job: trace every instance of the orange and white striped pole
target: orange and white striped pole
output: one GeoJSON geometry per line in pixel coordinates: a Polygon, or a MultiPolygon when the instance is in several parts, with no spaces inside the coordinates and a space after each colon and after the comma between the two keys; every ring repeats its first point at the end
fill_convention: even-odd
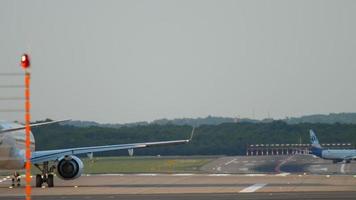
{"type": "Polygon", "coordinates": [[[24,68],[25,72],[25,141],[26,151],[25,156],[26,160],[25,169],[26,173],[25,178],[26,182],[26,186],[25,190],[26,194],[26,200],[31,200],[31,151],[30,144],[31,146],[30,131],[31,131],[30,124],[31,117],[30,112],[30,106],[31,108],[30,99],[30,73],[29,69],[30,65],[30,60],[28,55],[27,54],[23,54],[21,58],[21,66],[24,68]]]}

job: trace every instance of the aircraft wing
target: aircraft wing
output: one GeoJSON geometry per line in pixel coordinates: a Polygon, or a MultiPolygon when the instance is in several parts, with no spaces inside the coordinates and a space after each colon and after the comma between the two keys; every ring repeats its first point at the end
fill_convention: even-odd
{"type": "MultiPolygon", "coordinates": [[[[68,121],[70,120],[57,120],[59,121],[54,121],[46,122],[38,123],[30,124],[31,129],[33,127],[35,127],[42,126],[52,124],[68,121]]],[[[0,134],[3,133],[10,132],[19,131],[17,130],[22,130],[26,129],[26,126],[20,126],[20,127],[5,129],[0,130],[0,134]]]]}
{"type": "Polygon", "coordinates": [[[160,141],[158,142],[137,143],[129,144],[122,144],[114,145],[98,146],[86,147],[74,148],[54,150],[42,151],[36,151],[32,153],[31,162],[35,164],[38,163],[42,163],[48,161],[54,161],[64,156],[66,156],[84,154],[109,151],[118,150],[130,149],[143,148],[156,146],[160,146],[173,145],[189,143],[193,136],[194,130],[193,128],[190,138],[185,140],[160,141]]]}

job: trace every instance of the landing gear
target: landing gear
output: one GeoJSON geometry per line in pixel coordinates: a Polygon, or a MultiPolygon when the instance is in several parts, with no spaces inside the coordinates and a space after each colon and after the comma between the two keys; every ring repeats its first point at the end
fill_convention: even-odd
{"type": "Polygon", "coordinates": [[[41,187],[43,183],[43,180],[41,175],[37,174],[36,177],[36,187],[41,187]]]}
{"type": "Polygon", "coordinates": [[[53,174],[54,170],[55,167],[53,166],[49,168],[48,166],[48,162],[44,162],[42,166],[42,168],[37,164],[34,165],[43,173],[41,174],[37,174],[36,177],[36,187],[42,187],[43,183],[47,183],[48,187],[54,187],[54,178],[53,174]]]}
{"type": "Polygon", "coordinates": [[[48,187],[54,187],[54,178],[53,174],[49,174],[46,176],[42,177],[42,175],[38,174],[36,176],[36,187],[42,187],[43,183],[47,183],[48,187]]]}
{"type": "Polygon", "coordinates": [[[20,175],[16,172],[15,172],[12,178],[12,185],[10,186],[15,187],[15,186],[20,187],[21,186],[21,182],[20,175]]]}
{"type": "Polygon", "coordinates": [[[346,160],[346,163],[351,163],[351,160],[346,160]]]}
{"type": "Polygon", "coordinates": [[[338,162],[343,162],[343,160],[333,160],[333,164],[340,163],[338,162]]]}
{"type": "Polygon", "coordinates": [[[54,178],[53,174],[48,174],[47,181],[48,187],[54,187],[54,178]]]}

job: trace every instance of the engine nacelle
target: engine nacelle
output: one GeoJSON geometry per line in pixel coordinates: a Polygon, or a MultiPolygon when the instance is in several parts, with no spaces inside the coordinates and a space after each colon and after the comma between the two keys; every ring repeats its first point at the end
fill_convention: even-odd
{"type": "Polygon", "coordinates": [[[78,157],[74,156],[66,156],[59,159],[58,160],[56,168],[56,175],[62,179],[67,180],[77,179],[76,178],[80,177],[83,171],[83,167],[84,167],[83,163],[78,157]]]}

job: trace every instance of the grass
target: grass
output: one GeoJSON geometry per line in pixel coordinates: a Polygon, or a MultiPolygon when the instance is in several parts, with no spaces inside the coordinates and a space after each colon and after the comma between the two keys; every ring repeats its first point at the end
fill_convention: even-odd
{"type": "Polygon", "coordinates": [[[182,173],[193,172],[197,173],[201,167],[211,161],[214,158],[208,157],[97,157],[92,160],[86,159],[88,158],[83,159],[84,166],[84,173],[89,173],[93,174],[100,173],[182,173]]]}
{"type": "MultiPolygon", "coordinates": [[[[81,158],[84,164],[84,173],[96,174],[113,173],[199,173],[202,166],[213,160],[218,157],[206,156],[187,156],[183,157],[179,156],[164,156],[160,157],[138,156],[133,157],[95,157],[91,160],[87,158],[81,158]]],[[[6,176],[10,174],[13,174],[14,170],[0,170],[0,176],[6,176]]],[[[31,174],[36,174],[41,173],[35,166],[31,166],[31,174]]],[[[18,170],[22,175],[26,172],[23,170],[18,170]]]]}

